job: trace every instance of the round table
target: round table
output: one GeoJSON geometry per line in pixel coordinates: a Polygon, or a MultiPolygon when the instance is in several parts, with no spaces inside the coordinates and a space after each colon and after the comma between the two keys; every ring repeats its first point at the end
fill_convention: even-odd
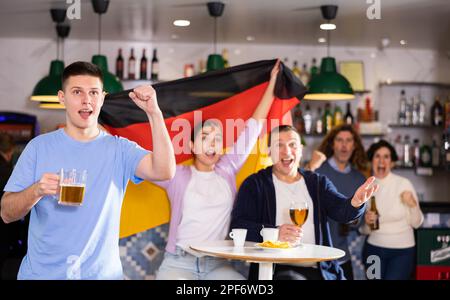
{"type": "Polygon", "coordinates": [[[255,242],[246,242],[243,247],[235,247],[232,240],[226,240],[222,241],[208,241],[190,245],[190,248],[201,253],[206,255],[229,259],[240,260],[259,263],[259,272],[258,276],[260,280],[272,280],[273,263],[313,263],[322,261],[326,261],[338,259],[344,256],[345,252],[339,249],[329,247],[310,244],[303,244],[298,247],[287,249],[274,249],[257,247],[255,242]]]}

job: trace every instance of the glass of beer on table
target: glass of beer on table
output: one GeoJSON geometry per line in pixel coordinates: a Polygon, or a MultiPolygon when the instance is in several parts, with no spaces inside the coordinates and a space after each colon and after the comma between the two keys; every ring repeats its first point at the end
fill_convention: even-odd
{"type": "Polygon", "coordinates": [[[78,206],[82,205],[85,192],[86,183],[87,179],[87,170],[67,169],[61,169],[60,172],[59,195],[58,199],[58,203],[62,205],[78,206]]]}

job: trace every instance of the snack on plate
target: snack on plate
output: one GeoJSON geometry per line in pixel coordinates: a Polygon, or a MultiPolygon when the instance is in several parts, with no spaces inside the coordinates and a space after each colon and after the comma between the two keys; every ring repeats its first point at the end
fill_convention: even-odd
{"type": "Polygon", "coordinates": [[[273,248],[290,248],[291,246],[289,242],[275,241],[265,241],[265,242],[258,244],[262,247],[273,248]]]}

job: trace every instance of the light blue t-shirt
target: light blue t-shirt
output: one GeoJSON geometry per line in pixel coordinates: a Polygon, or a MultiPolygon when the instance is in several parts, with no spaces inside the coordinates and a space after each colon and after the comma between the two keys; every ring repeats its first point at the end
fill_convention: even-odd
{"type": "Polygon", "coordinates": [[[135,143],[123,138],[112,136],[102,131],[94,140],[87,142],[79,142],[68,136],[63,129],[41,135],[30,141],[21,155],[4,190],[10,192],[20,192],[41,179],[43,173],[58,173],[61,168],[87,170],[87,179],[83,206],[76,207],[59,205],[53,196],[43,197],[31,210],[27,253],[22,262],[17,279],[122,279],[123,275],[119,252],[119,230],[121,206],[127,184],[130,179],[136,184],[143,180],[135,176],[135,171],[140,161],[149,152],[135,143]]]}

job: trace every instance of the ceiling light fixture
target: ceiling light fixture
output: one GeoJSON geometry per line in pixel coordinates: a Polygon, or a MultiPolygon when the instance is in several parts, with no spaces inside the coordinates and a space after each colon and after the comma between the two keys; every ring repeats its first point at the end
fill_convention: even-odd
{"type": "Polygon", "coordinates": [[[189,20],[185,20],[179,19],[180,20],[176,20],[173,22],[173,26],[174,25],[178,27],[186,27],[190,25],[190,21],[189,20]]]}
{"type": "Polygon", "coordinates": [[[324,23],[320,25],[320,29],[323,30],[334,30],[336,29],[336,25],[332,23],[324,23]]]}

